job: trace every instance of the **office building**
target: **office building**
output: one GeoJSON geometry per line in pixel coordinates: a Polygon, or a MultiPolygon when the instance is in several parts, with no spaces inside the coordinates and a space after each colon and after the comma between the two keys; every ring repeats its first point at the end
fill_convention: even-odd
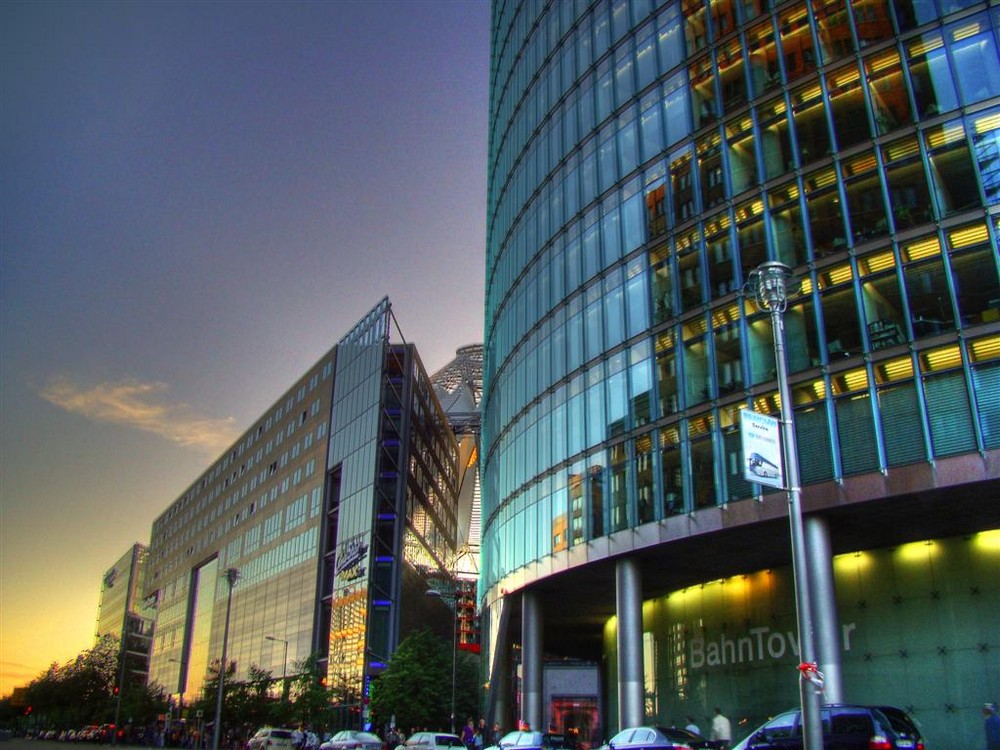
{"type": "Polygon", "coordinates": [[[458,496],[466,478],[457,443],[414,346],[389,339],[392,332],[401,341],[388,298],[383,300],[297,381],[153,523],[146,590],[157,611],[151,677],[185,702],[198,695],[212,666],[221,656],[228,587],[224,572],[233,567],[240,573],[233,591],[227,658],[236,664],[236,680],[245,678],[252,664],[268,669],[275,678],[295,674],[304,660],[314,654],[334,698],[333,724],[358,727],[364,723],[369,687],[406,633],[435,619],[435,603],[424,594],[432,581],[451,580],[459,539],[458,496]]]}
{"type": "Polygon", "coordinates": [[[116,683],[121,690],[127,690],[130,685],[144,685],[147,681],[153,620],[151,611],[146,607],[142,597],[148,550],[146,546],[136,543],[115,562],[104,574],[101,587],[96,630],[96,640],[111,636],[118,645],[121,658],[118,677],[116,683]]]}
{"type": "Polygon", "coordinates": [[[742,291],[751,271],[767,260],[788,264],[799,281],[784,315],[804,514],[819,667],[826,675],[825,699],[902,705],[923,722],[931,746],[977,741],[980,705],[1000,692],[997,631],[1000,571],[1000,296],[997,207],[1000,202],[1000,11],[991,3],[966,0],[739,0],[607,0],[572,2],[497,0],[493,4],[482,457],[483,527],[480,589],[492,708],[503,722],[559,723],[554,706],[573,696],[552,694],[546,666],[573,659],[593,665],[601,681],[583,697],[600,708],[572,726],[595,743],[621,726],[696,718],[704,727],[715,706],[724,707],[739,732],[798,702],[797,638],[786,496],[744,479],[739,430],[742,410],[779,414],[770,316],[742,291]]]}

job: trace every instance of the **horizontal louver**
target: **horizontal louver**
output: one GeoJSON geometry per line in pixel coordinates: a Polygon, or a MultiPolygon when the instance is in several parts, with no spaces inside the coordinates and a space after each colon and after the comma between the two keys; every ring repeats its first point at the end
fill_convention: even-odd
{"type": "Polygon", "coordinates": [[[878,470],[878,453],[869,396],[865,394],[847,398],[841,398],[836,401],[836,408],[838,431],[842,465],[844,474],[849,475],[878,470]]]}
{"type": "Polygon", "coordinates": [[[958,372],[926,378],[924,386],[931,431],[933,451],[936,456],[945,456],[976,450],[976,444],[970,409],[969,399],[963,374],[958,372]]]}
{"type": "Polygon", "coordinates": [[[830,436],[826,409],[822,406],[815,406],[795,412],[796,428],[796,440],[799,458],[801,479],[802,484],[817,482],[832,479],[833,473],[830,436]]]}
{"type": "Polygon", "coordinates": [[[924,432],[918,406],[914,384],[911,382],[891,387],[880,389],[878,394],[882,428],[884,434],[887,462],[890,466],[918,462],[926,459],[925,450],[924,432]]]}
{"type": "Polygon", "coordinates": [[[984,447],[988,449],[1000,447],[1000,363],[995,363],[987,367],[980,367],[972,370],[980,425],[983,435],[984,447]]]}

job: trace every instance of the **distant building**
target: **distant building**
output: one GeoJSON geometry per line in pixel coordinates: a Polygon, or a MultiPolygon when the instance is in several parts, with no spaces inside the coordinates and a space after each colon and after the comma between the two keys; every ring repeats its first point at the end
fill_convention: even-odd
{"type": "Polygon", "coordinates": [[[234,590],[227,658],[235,662],[237,679],[245,677],[250,665],[260,665],[276,678],[294,673],[299,663],[314,654],[336,700],[338,726],[359,726],[364,722],[370,681],[383,670],[399,642],[414,628],[438,621],[443,636],[452,620],[425,591],[443,581],[452,585],[457,553],[467,541],[470,510],[459,512],[462,487],[471,486],[467,448],[462,450],[413,345],[389,340],[395,324],[388,298],[383,300],[297,381],[153,523],[146,593],[157,609],[151,677],[187,702],[198,693],[221,650],[228,587],[221,575],[230,567],[241,571],[234,590]]]}
{"type": "Polygon", "coordinates": [[[96,631],[96,641],[108,636],[120,644],[120,650],[124,655],[124,670],[120,672],[119,679],[123,680],[122,688],[135,684],[145,684],[148,674],[153,618],[153,612],[146,607],[143,600],[143,591],[148,551],[146,546],[136,542],[104,575],[102,581],[96,631]]]}

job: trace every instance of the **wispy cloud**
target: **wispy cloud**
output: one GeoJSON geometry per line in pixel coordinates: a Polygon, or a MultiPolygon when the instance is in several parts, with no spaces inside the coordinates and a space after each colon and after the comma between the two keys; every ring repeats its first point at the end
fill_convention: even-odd
{"type": "Polygon", "coordinates": [[[213,418],[200,414],[186,403],[168,403],[165,398],[169,386],[160,382],[143,382],[133,379],[102,383],[91,387],[82,386],[66,378],[54,377],[38,390],[39,395],[47,401],[67,411],[81,415],[94,421],[121,425],[153,433],[182,446],[194,448],[216,453],[228,447],[238,435],[234,420],[230,418],[213,418]]]}

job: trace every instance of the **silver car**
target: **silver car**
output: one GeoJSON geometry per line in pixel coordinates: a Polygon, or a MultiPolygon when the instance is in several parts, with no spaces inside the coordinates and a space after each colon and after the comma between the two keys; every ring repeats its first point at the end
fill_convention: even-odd
{"type": "Polygon", "coordinates": [[[352,730],[342,730],[333,735],[333,737],[320,745],[320,750],[383,750],[383,742],[378,736],[367,732],[352,730]]]}
{"type": "Polygon", "coordinates": [[[293,730],[282,728],[265,727],[258,730],[246,743],[246,750],[293,750],[293,730]]]}

